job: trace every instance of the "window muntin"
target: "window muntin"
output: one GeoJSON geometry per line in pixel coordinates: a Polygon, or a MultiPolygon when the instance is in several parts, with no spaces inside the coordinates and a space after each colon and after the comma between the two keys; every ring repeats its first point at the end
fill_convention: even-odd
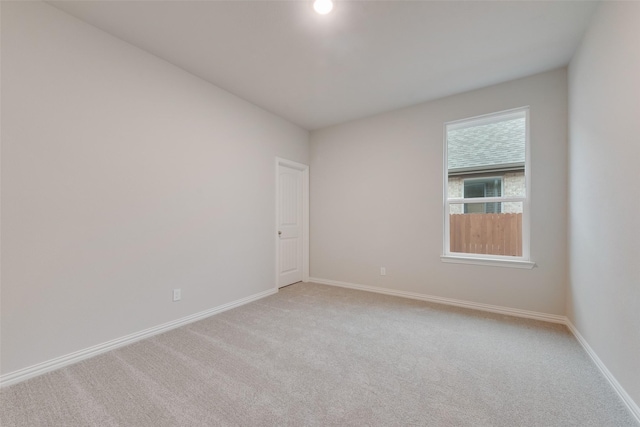
{"type": "Polygon", "coordinates": [[[445,177],[444,200],[445,221],[444,256],[529,261],[528,192],[528,107],[445,124],[445,177]]]}

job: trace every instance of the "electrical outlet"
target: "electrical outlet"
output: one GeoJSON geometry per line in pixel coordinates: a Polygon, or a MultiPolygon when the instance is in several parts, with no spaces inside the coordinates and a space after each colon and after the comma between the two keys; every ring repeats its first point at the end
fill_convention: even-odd
{"type": "Polygon", "coordinates": [[[180,301],[181,299],[181,289],[178,288],[173,290],[173,301],[180,301]]]}
{"type": "Polygon", "coordinates": [[[386,269],[385,267],[381,267],[380,270],[380,275],[382,276],[386,276],[386,269]]]}

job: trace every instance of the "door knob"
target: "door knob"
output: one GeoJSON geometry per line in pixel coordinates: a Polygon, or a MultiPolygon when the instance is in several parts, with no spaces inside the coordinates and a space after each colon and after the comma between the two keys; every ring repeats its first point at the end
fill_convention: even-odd
{"type": "Polygon", "coordinates": [[[283,231],[278,231],[278,236],[281,236],[282,232],[283,231]]]}

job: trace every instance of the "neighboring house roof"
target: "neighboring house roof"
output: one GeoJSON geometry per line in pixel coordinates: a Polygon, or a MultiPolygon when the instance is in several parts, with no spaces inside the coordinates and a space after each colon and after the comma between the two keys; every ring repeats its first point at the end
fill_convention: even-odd
{"type": "Polygon", "coordinates": [[[499,169],[523,167],[525,160],[525,118],[516,118],[503,121],[448,130],[447,135],[448,165],[449,173],[458,172],[487,171],[499,169]]]}

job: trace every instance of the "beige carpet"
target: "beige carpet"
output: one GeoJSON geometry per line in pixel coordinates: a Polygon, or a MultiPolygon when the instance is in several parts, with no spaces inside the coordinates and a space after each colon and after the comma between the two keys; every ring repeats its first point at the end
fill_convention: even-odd
{"type": "Polygon", "coordinates": [[[566,327],[363,292],[312,284],[298,284],[282,289],[278,294],[57,371],[0,390],[0,424],[4,426],[282,426],[328,426],[637,426],[630,414],[566,327]]]}

